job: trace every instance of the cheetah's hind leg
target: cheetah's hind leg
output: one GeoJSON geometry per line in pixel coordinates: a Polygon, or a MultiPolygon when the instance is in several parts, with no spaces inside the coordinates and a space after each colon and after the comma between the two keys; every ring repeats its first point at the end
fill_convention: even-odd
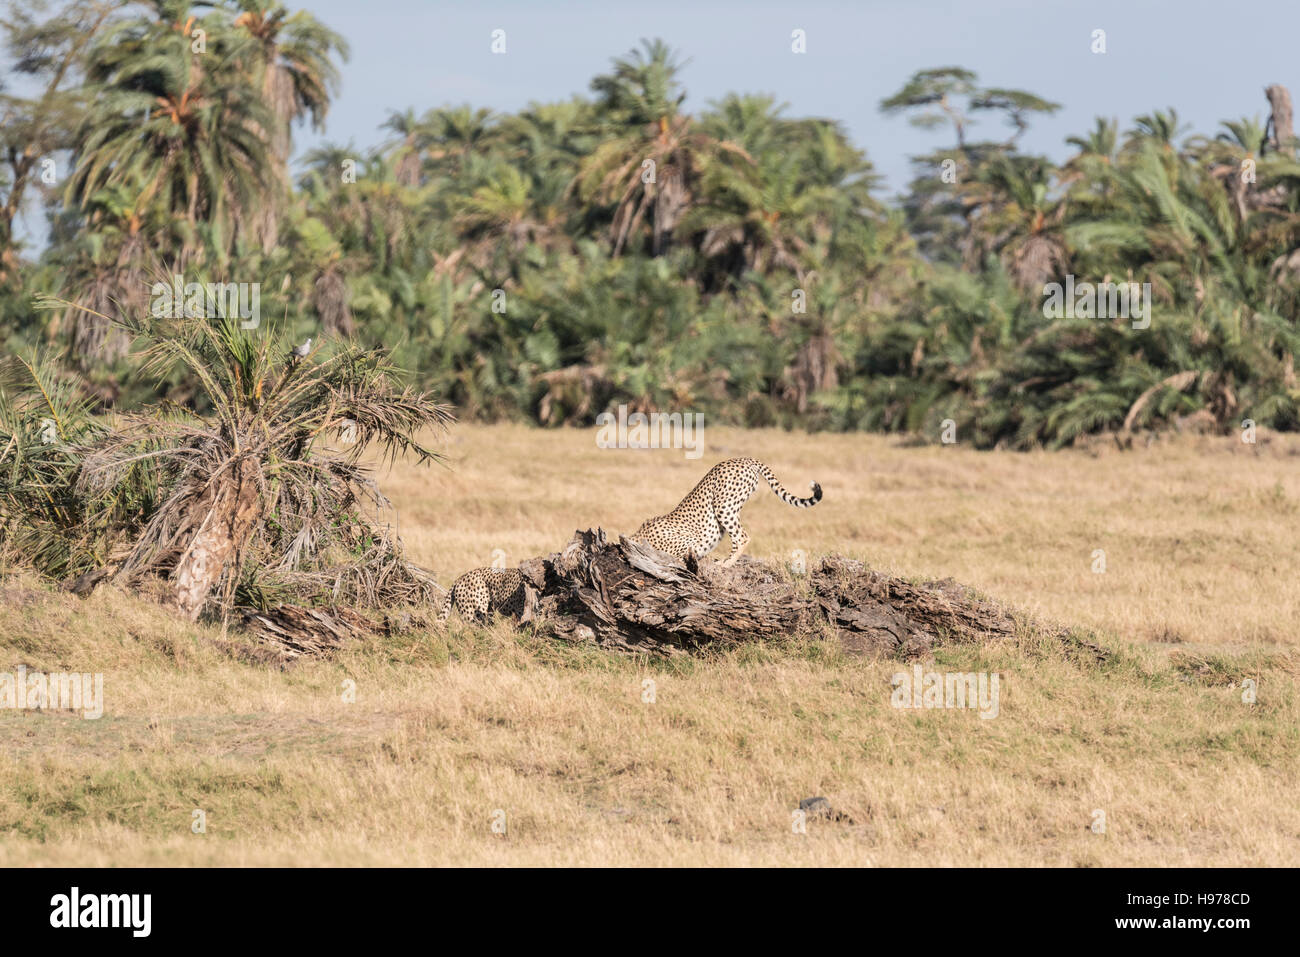
{"type": "Polygon", "coordinates": [[[724,520],[722,524],[730,537],[731,549],[729,557],[721,563],[724,567],[734,566],[750,541],[750,537],[741,524],[738,517],[728,521],[724,520]]]}
{"type": "Polygon", "coordinates": [[[491,599],[489,594],[476,594],[471,598],[472,606],[462,611],[462,616],[480,625],[490,624],[492,618],[491,599]]]}

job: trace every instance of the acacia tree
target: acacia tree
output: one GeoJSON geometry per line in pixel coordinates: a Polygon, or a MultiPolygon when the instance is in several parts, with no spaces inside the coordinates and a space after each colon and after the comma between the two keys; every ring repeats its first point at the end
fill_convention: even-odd
{"type": "MultiPolygon", "coordinates": [[[[927,129],[951,124],[956,145],[935,153],[911,158],[917,173],[903,202],[911,229],[919,238],[923,250],[934,258],[972,268],[978,265],[981,254],[992,242],[992,237],[977,236],[980,227],[969,221],[973,207],[987,206],[990,182],[1006,178],[997,170],[987,175],[987,166],[1003,164],[1027,129],[1031,115],[1056,112],[1059,105],[1022,90],[979,87],[977,74],[957,66],[918,71],[893,95],[881,101],[880,108],[886,115],[908,112],[911,124],[927,129]],[[1007,141],[970,142],[968,136],[976,114],[983,112],[1001,113],[1014,132],[1007,141]]],[[[1040,253],[1048,253],[1048,247],[1035,242],[1040,253]]]]}
{"type": "Polygon", "coordinates": [[[916,72],[897,93],[881,101],[880,108],[887,116],[906,110],[913,111],[909,119],[912,125],[928,129],[950,123],[955,133],[957,149],[966,148],[966,130],[970,123],[971,101],[978,95],[977,76],[974,72],[956,66],[927,69],[916,72]]]}

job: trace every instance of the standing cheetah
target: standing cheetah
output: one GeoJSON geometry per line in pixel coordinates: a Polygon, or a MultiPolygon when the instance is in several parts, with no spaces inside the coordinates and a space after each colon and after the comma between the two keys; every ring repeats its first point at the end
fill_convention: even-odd
{"type": "Polygon", "coordinates": [[[725,531],[731,537],[731,554],[722,564],[730,567],[737,561],[750,539],[739,520],[739,513],[753,493],[761,476],[783,502],[801,508],[813,507],[823,498],[819,483],[811,482],[812,497],[799,499],[785,490],[768,467],[753,458],[735,458],[716,464],[671,513],[647,520],[630,539],[684,559],[691,553],[698,559],[708,554],[718,545],[725,531]]]}
{"type": "Polygon", "coordinates": [[[462,618],[468,621],[485,621],[493,610],[518,618],[525,610],[525,587],[522,573],[517,569],[498,569],[483,567],[470,570],[459,577],[448,592],[438,615],[438,622],[446,621],[454,605],[462,618]]]}

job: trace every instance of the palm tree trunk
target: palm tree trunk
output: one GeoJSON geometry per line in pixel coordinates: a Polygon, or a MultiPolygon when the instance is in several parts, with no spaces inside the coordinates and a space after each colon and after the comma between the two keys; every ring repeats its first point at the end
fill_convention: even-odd
{"type": "Polygon", "coordinates": [[[227,567],[242,551],[261,514],[262,503],[257,480],[257,468],[251,460],[242,459],[233,463],[230,478],[222,478],[210,484],[200,499],[196,511],[206,510],[206,514],[173,572],[175,602],[179,610],[191,620],[196,620],[227,567]]]}
{"type": "Polygon", "coordinates": [[[1272,109],[1268,124],[1269,135],[1269,144],[1272,149],[1293,157],[1296,153],[1290,142],[1295,136],[1293,124],[1293,113],[1291,97],[1287,88],[1279,84],[1268,86],[1265,91],[1272,109]]]}
{"type": "Polygon", "coordinates": [[[264,83],[264,93],[272,109],[275,121],[273,130],[269,131],[271,189],[256,213],[254,231],[261,243],[263,251],[268,253],[278,245],[280,220],[285,198],[289,191],[289,161],[292,145],[290,125],[292,121],[294,105],[292,79],[288,71],[276,61],[272,51],[264,83]]]}

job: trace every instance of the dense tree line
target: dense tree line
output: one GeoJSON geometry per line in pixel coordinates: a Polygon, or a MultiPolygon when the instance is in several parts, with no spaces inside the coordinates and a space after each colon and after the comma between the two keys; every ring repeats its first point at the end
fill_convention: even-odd
{"type": "Polygon", "coordinates": [[[1073,154],[1061,166],[1018,146],[1030,121],[1058,106],[1025,91],[982,87],[974,74],[956,67],[919,71],[880,107],[952,134],[951,146],[915,159],[916,175],[899,204],[884,201],[868,157],[833,119],[792,117],[773,97],[734,93],[688,114],[676,54],[659,41],[645,42],[591,81],[590,95],[501,115],[469,105],[391,112],[377,147],[335,146],[310,151],[291,174],[292,128],[322,121],[343,77],[347,42],[309,14],[265,0],[115,2],[76,0],[58,7],[12,6],[2,24],[12,75],[0,95],[0,328],[8,352],[53,354],[94,406],[128,408],[157,397],[202,410],[205,392],[184,363],[161,381],[135,376],[128,330],[113,320],[157,308],[155,282],[259,283],[261,322],[300,339],[332,335],[389,348],[398,364],[468,417],[582,424],[619,402],[643,410],[706,412],[716,420],[813,428],[916,431],[936,441],[949,418],[959,438],[984,446],[1063,445],[1088,432],[1181,426],[1230,431],[1247,418],[1281,430],[1300,427],[1294,361],[1300,330],[1300,173],[1286,92],[1272,87],[1271,118],[1228,121],[1215,135],[1189,135],[1172,109],[1137,117],[1127,129],[1107,119],[1068,141],[1073,154]],[[1149,283],[1150,322],[1044,310],[1045,284],[1149,283]],[[17,244],[13,227],[21,210],[45,210],[52,238],[40,255],[17,244]],[[1006,139],[974,141],[976,116],[1003,117],[1006,139]]]}

